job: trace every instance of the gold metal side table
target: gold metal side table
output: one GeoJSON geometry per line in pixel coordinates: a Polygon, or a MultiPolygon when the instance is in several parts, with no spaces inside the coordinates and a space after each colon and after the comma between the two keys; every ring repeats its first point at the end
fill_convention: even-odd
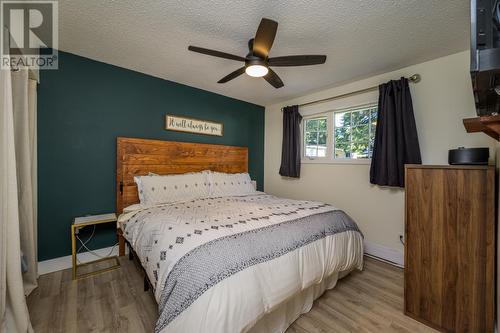
{"type": "Polygon", "coordinates": [[[100,224],[116,222],[117,218],[115,213],[108,214],[96,215],[91,216],[79,217],[75,218],[73,223],[71,226],[72,254],[72,276],[73,280],[79,279],[98,274],[110,271],[116,269],[120,267],[120,263],[117,256],[107,257],[92,261],[81,264],[77,264],[76,236],[81,228],[98,225],[100,224]],[[106,268],[91,272],[79,275],[77,271],[79,267],[85,266],[99,262],[105,261],[107,260],[115,260],[116,262],[114,265],[106,268]]]}

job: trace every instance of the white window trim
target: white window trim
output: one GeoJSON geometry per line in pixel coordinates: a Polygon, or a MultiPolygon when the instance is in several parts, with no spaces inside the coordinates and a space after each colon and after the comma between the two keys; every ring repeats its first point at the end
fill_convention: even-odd
{"type": "Polygon", "coordinates": [[[374,101],[370,103],[365,103],[345,108],[338,108],[319,113],[309,114],[303,117],[300,127],[301,135],[301,164],[327,164],[350,165],[370,165],[372,159],[366,159],[334,158],[333,153],[333,141],[334,113],[343,112],[363,108],[376,107],[378,102],[374,101]],[[323,118],[327,117],[327,148],[325,157],[309,157],[305,156],[304,135],[305,130],[304,125],[307,119],[323,118]]]}
{"type": "Polygon", "coordinates": [[[301,163],[315,162],[317,163],[321,161],[324,163],[330,160],[329,156],[331,156],[332,151],[333,147],[333,143],[329,130],[332,124],[332,112],[325,112],[323,113],[317,113],[313,115],[310,115],[303,117],[300,128],[301,134],[301,163]],[[304,127],[306,120],[311,119],[315,119],[318,118],[326,118],[327,122],[326,145],[327,145],[326,152],[326,157],[309,157],[305,156],[305,150],[304,139],[305,127],[304,127]]]}
{"type": "Polygon", "coordinates": [[[371,164],[371,159],[342,159],[336,158],[338,159],[331,159],[328,157],[322,157],[311,159],[307,157],[302,157],[301,162],[303,164],[330,164],[351,165],[367,165],[371,164]]]}

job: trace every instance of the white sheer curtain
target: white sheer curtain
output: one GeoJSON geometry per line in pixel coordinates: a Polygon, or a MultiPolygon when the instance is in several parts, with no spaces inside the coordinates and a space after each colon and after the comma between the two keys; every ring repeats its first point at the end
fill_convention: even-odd
{"type": "Polygon", "coordinates": [[[29,82],[27,70],[15,73],[5,70],[0,70],[0,333],[33,332],[29,317],[25,296],[35,288],[37,275],[36,266],[36,134],[36,83],[29,82]],[[23,275],[21,267],[21,255],[26,259],[27,271],[23,275]]]}
{"type": "Polygon", "coordinates": [[[11,73],[12,81],[15,146],[17,177],[18,183],[19,221],[22,255],[25,261],[25,271],[23,275],[24,288],[27,296],[37,285],[37,175],[37,148],[36,144],[37,140],[36,105],[36,81],[29,79],[29,73],[26,69],[11,73]]]}

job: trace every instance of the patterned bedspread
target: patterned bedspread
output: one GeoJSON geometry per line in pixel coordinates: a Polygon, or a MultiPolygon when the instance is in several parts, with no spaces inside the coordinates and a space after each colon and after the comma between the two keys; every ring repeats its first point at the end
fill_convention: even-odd
{"type": "Polygon", "coordinates": [[[211,198],[139,209],[121,217],[124,235],[134,248],[153,285],[155,296],[159,305],[159,317],[155,331],[162,331],[209,289],[228,278],[249,267],[272,260],[320,239],[340,233],[351,231],[360,234],[357,226],[352,219],[343,212],[330,205],[317,202],[289,200],[261,193],[254,196],[211,198]]]}

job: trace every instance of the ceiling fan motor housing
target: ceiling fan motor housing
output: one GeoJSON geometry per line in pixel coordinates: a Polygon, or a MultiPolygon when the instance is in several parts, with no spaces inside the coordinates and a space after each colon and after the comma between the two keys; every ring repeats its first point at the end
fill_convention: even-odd
{"type": "Polygon", "coordinates": [[[268,67],[267,61],[252,54],[253,55],[247,55],[245,62],[245,67],[248,67],[254,65],[258,65],[268,67]]]}
{"type": "Polygon", "coordinates": [[[264,59],[254,54],[253,49],[254,42],[254,38],[253,38],[248,41],[248,43],[249,53],[246,55],[245,60],[245,67],[247,67],[253,65],[259,65],[263,66],[268,67],[267,61],[267,57],[266,59],[264,59]]]}

